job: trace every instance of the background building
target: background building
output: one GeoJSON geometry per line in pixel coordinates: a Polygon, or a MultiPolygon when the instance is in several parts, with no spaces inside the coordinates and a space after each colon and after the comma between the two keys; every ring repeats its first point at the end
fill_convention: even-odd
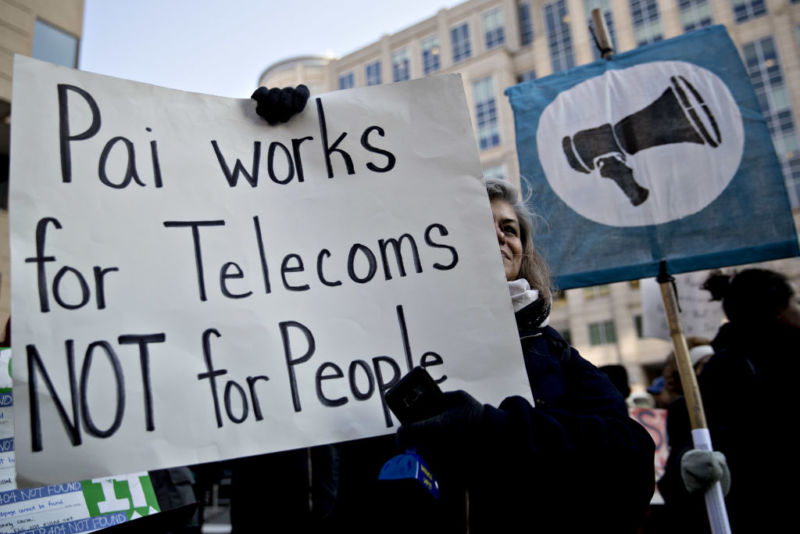
{"type": "Polygon", "coordinates": [[[9,158],[13,58],[14,54],[21,54],[73,68],[77,67],[79,47],[83,21],[84,0],[61,0],[57,2],[45,0],[32,0],[24,2],[9,0],[0,0],[0,235],[6,236],[5,245],[0,248],[0,334],[3,330],[10,311],[10,253],[8,245],[8,192],[9,158]]]}
{"type": "MultiPolygon", "coordinates": [[[[592,9],[601,8],[617,53],[713,24],[724,24],[740,52],[767,120],[783,170],[797,225],[800,218],[800,145],[798,139],[800,100],[800,0],[469,0],[391,35],[340,58],[308,57],[291,58],[266,68],[259,80],[259,86],[276,87],[306,83],[313,93],[402,81],[434,74],[461,73],[484,174],[518,182],[519,170],[515,147],[513,115],[503,90],[508,86],[599,59],[589,27],[592,9]]],[[[638,281],[565,291],[555,303],[551,321],[594,364],[625,363],[633,383],[641,389],[657,374],[672,345],[668,341],[641,338],[641,300],[638,281]]],[[[784,272],[800,286],[800,259],[770,262],[767,267],[784,272]]]]}

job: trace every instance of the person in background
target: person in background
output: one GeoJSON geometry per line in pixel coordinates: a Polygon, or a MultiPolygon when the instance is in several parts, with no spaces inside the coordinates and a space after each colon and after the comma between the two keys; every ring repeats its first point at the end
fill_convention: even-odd
{"type": "MultiPolygon", "coordinates": [[[[720,300],[729,322],[721,327],[711,344],[714,350],[699,376],[699,383],[713,446],[716,452],[693,450],[688,429],[671,437],[673,452],[667,466],[668,480],[658,486],[662,490],[696,504],[702,502],[702,493],[717,480],[730,488],[726,500],[732,530],[736,533],[785,531],[790,511],[795,504],[794,492],[786,489],[800,474],[797,464],[778,451],[795,438],[790,410],[794,407],[794,386],[800,371],[800,296],[782,274],[764,269],[746,269],[734,275],[717,272],[710,275],[704,286],[711,294],[713,300],[720,300]]],[[[708,530],[702,523],[700,528],[684,530],[690,532],[708,530]]]]}
{"type": "Polygon", "coordinates": [[[507,397],[498,407],[482,404],[464,391],[446,392],[447,409],[435,417],[398,428],[398,441],[402,448],[415,447],[436,472],[441,472],[443,493],[447,475],[455,472],[468,493],[469,532],[635,532],[642,521],[654,488],[654,443],[644,428],[630,417],[623,397],[601,371],[580,356],[554,329],[548,326],[551,291],[547,266],[534,248],[530,214],[515,188],[507,181],[486,179],[486,187],[494,219],[495,229],[524,355],[524,359],[535,405],[518,396],[507,397]]]}

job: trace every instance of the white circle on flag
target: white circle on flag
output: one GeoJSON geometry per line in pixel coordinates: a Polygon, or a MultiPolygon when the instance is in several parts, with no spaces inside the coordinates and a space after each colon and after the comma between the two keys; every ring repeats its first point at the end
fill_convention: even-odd
{"type": "Polygon", "coordinates": [[[739,167],[744,145],[744,130],[739,108],[725,83],[713,73],[699,66],[679,61],[663,61],[640,64],[626,69],[610,70],[560,93],[542,112],[537,132],[538,154],[546,177],[554,192],[577,213],[595,222],[620,227],[662,224],[696,213],[714,201],[728,185],[739,167]]]}

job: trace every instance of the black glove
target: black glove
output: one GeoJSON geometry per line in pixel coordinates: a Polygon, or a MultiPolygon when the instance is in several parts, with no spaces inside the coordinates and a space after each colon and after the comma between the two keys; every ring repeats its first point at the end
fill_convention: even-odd
{"type": "Polygon", "coordinates": [[[400,427],[397,432],[397,444],[401,449],[416,448],[424,459],[434,466],[443,463],[461,462],[479,438],[480,427],[485,407],[465,391],[444,392],[444,411],[427,419],[400,427]]]}
{"type": "Polygon", "coordinates": [[[681,476],[687,491],[691,494],[704,492],[718,481],[721,483],[723,494],[727,495],[730,488],[730,473],[725,456],[721,452],[696,449],[690,449],[681,458],[681,476]]]}
{"type": "Polygon", "coordinates": [[[288,87],[281,89],[276,88],[268,89],[265,87],[259,87],[250,97],[257,102],[256,112],[271,125],[287,122],[293,116],[303,110],[310,96],[310,91],[306,86],[301,84],[294,88],[288,87]]]}

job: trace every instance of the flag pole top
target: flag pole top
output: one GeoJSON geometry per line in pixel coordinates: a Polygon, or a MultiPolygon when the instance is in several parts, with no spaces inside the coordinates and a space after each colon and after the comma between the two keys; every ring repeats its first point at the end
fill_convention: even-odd
{"type": "Polygon", "coordinates": [[[606,23],[601,8],[594,8],[591,13],[592,20],[594,28],[594,32],[593,32],[595,43],[603,59],[609,59],[613,56],[615,52],[611,44],[611,41],[606,23]]]}

